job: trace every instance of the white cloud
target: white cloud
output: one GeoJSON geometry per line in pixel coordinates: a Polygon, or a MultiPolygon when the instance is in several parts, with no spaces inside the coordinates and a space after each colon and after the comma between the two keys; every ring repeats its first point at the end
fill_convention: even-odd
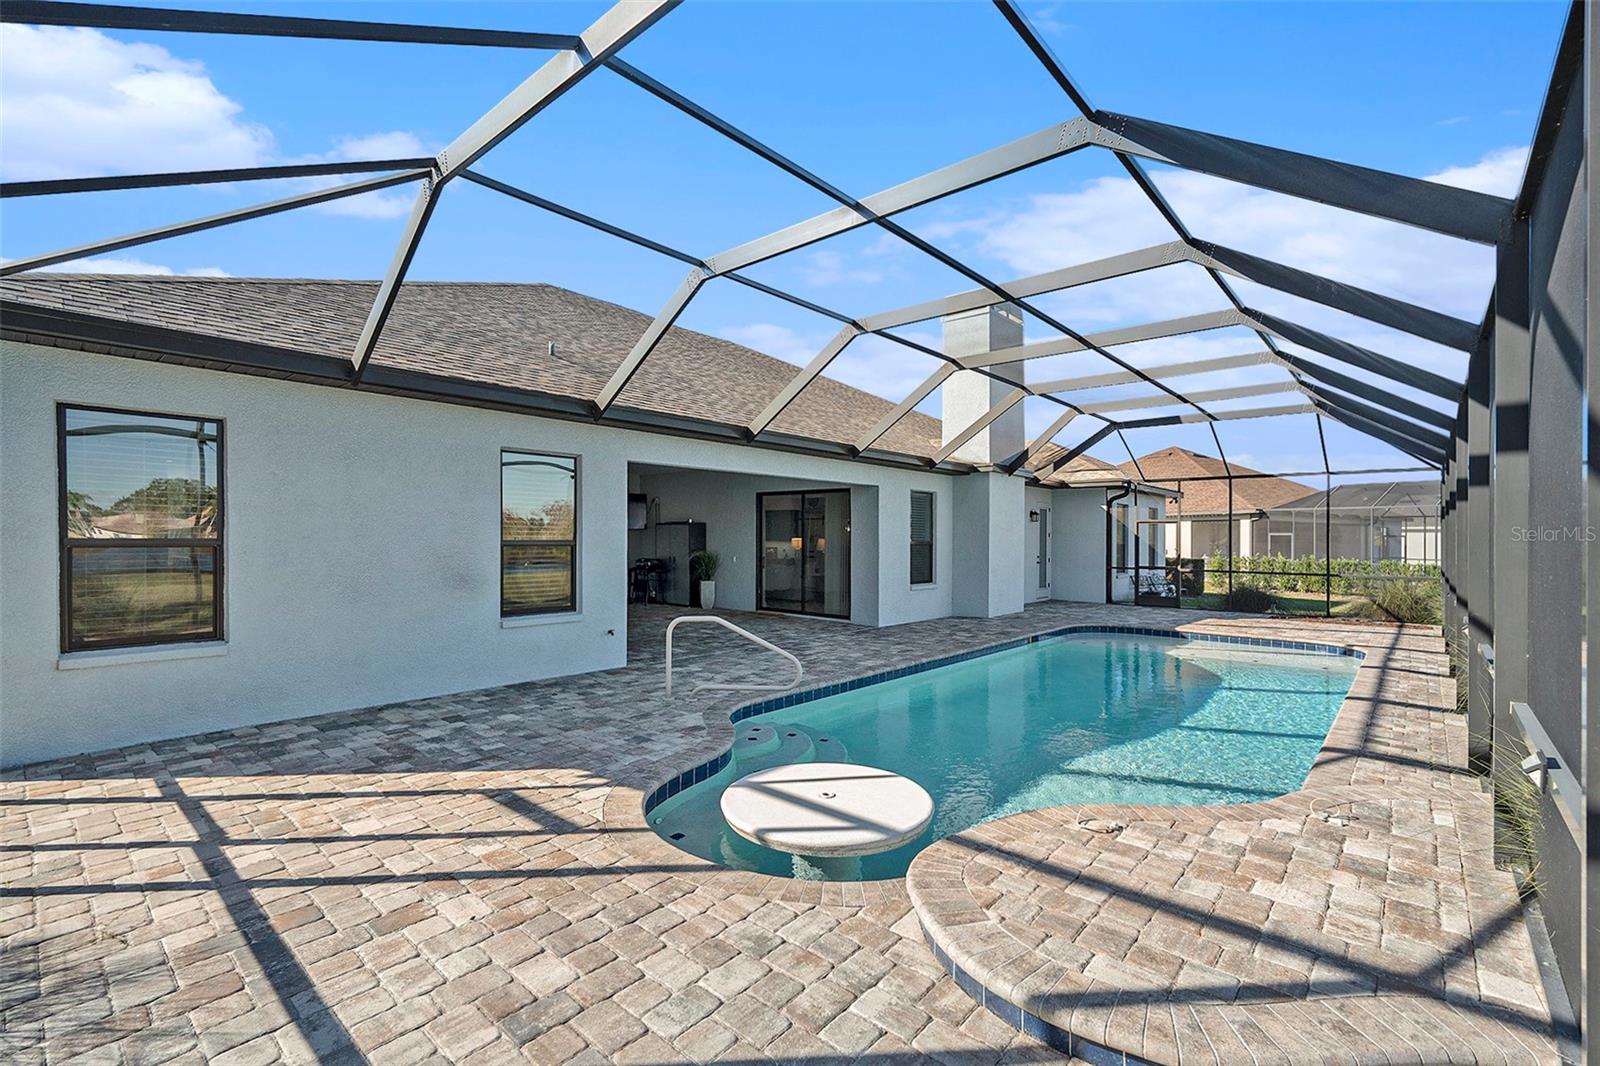
{"type": "Polygon", "coordinates": [[[0,25],[0,128],[4,142],[0,171],[7,180],[29,180],[90,175],[260,165],[272,154],[273,136],[266,128],[243,119],[241,106],[218,89],[200,63],[183,60],[155,45],[119,42],[93,29],[0,25]]]}
{"type": "Polygon", "coordinates": [[[723,327],[715,332],[723,338],[797,365],[803,365],[816,355],[826,341],[827,337],[813,338],[785,326],[771,323],[756,323],[745,325],[723,327]]]}
{"type": "Polygon", "coordinates": [[[1448,168],[1431,176],[1429,180],[1506,197],[1514,196],[1518,189],[1529,153],[1526,147],[1507,147],[1490,152],[1476,163],[1468,166],[1448,168]]]}
{"type": "Polygon", "coordinates": [[[178,269],[133,257],[109,256],[67,262],[39,268],[39,272],[76,274],[87,273],[162,276],[227,277],[233,276],[218,267],[201,267],[178,269]]]}
{"type": "MultiPolygon", "coordinates": [[[[7,181],[269,165],[273,163],[338,161],[431,155],[410,131],[380,132],[341,138],[330,151],[289,158],[278,151],[271,130],[244,117],[244,107],[217,87],[203,63],[183,59],[156,45],[120,41],[92,29],[0,25],[0,174],[7,181]]],[[[414,201],[415,187],[400,187],[317,205],[322,213],[383,220],[406,215],[414,201]]],[[[290,187],[302,190],[330,187],[351,180],[347,175],[293,182],[290,187]]]]}
{"type": "Polygon", "coordinates": [[[336,147],[336,155],[340,158],[352,160],[418,157],[434,154],[425,150],[421,141],[413,132],[401,130],[341,138],[336,147]]]}
{"type": "MultiPolygon", "coordinates": [[[[422,157],[435,154],[425,148],[420,138],[410,131],[390,131],[342,138],[330,152],[303,158],[297,162],[323,162],[422,157]]],[[[413,207],[418,190],[413,183],[392,188],[327,202],[315,208],[324,213],[371,219],[392,219],[406,216],[413,207]]],[[[302,184],[306,189],[327,188],[353,180],[351,175],[306,180],[302,184]]]]}
{"type": "MultiPolygon", "coordinates": [[[[1493,274],[1493,250],[1414,228],[1198,174],[1158,170],[1154,179],[1195,236],[1472,319],[1482,315],[1493,274]]],[[[967,237],[978,251],[1021,273],[1035,273],[1171,240],[1174,235],[1129,178],[1097,178],[1070,192],[1035,194],[1015,209],[941,223],[942,234],[967,237]]],[[[1068,308],[1102,321],[1149,319],[1192,313],[1193,279],[1174,285],[1175,275],[1164,269],[1142,277],[1080,289],[1069,297],[1079,305],[1068,308]]],[[[1442,170],[1428,180],[1504,195],[1514,193],[1527,153],[1524,148],[1495,149],[1472,164],[1442,170]]]]}

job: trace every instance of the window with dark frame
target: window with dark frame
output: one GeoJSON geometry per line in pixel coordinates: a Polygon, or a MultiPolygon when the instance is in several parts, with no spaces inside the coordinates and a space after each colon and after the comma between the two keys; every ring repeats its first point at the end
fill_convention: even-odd
{"type": "Polygon", "coordinates": [[[926,491],[911,491],[910,499],[910,585],[933,584],[934,578],[935,493],[926,491]]]}
{"type": "Polygon", "coordinates": [[[61,648],[66,652],[222,639],[223,529],[222,423],[218,419],[58,405],[57,416],[61,582],[61,648]]]}
{"type": "Polygon", "coordinates": [[[502,558],[501,611],[502,617],[576,611],[577,457],[506,450],[502,452],[502,558]]]}

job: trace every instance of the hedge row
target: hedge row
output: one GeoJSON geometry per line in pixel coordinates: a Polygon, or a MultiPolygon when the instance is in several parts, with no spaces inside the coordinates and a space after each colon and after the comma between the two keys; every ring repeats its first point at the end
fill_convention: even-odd
{"type": "MultiPolygon", "coordinates": [[[[1277,556],[1234,556],[1235,584],[1245,583],[1282,591],[1322,593],[1326,591],[1323,560],[1308,558],[1294,559],[1277,556]],[[1247,575],[1238,571],[1254,571],[1247,575]]],[[[1362,576],[1371,575],[1412,578],[1436,583],[1440,575],[1438,564],[1406,563],[1392,560],[1375,563],[1367,560],[1346,558],[1331,560],[1332,593],[1337,595],[1370,592],[1374,583],[1359,580],[1362,576]]],[[[1207,585],[1217,591],[1226,586],[1227,556],[1223,553],[1217,553],[1205,559],[1207,585]]]]}

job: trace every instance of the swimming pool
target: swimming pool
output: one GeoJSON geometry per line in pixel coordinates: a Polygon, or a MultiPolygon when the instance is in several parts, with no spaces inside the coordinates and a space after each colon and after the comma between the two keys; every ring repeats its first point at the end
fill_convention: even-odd
{"type": "Polygon", "coordinates": [[[1003,815],[1069,803],[1209,804],[1256,801],[1300,788],[1358,668],[1356,656],[1303,644],[1296,650],[1234,641],[1098,632],[1049,637],[883,681],[738,719],[733,749],[669,794],[651,796],[646,819],[677,848],[732,868],[807,879],[862,880],[902,876],[916,854],[936,840],[1003,815]],[[919,782],[935,800],[934,820],[925,835],[890,852],[852,859],[806,859],[758,846],[730,831],[720,814],[720,794],[732,781],[767,766],[810,761],[846,762],[885,768],[919,782]]]}

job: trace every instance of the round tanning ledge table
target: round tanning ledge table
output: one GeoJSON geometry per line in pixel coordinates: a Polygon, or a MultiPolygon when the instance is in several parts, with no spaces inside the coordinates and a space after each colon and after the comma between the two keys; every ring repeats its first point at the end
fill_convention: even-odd
{"type": "Polygon", "coordinates": [[[934,804],[928,793],[914,781],[880,768],[840,763],[798,763],[768,768],[747,775],[726,788],[721,799],[722,814],[730,827],[741,836],[757,844],[791,854],[818,857],[864,856],[890,850],[917,838],[931,822],[934,804]]]}

